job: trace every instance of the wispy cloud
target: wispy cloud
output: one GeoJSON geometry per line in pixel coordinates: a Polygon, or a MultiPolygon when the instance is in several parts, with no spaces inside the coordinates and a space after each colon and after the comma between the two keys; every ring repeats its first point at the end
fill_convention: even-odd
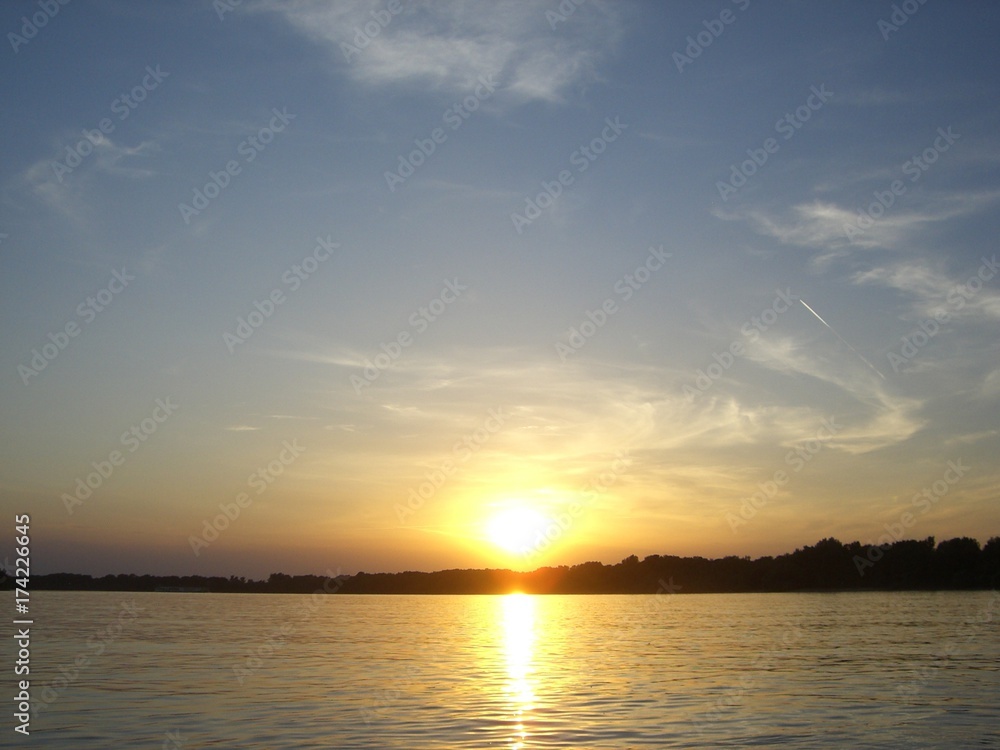
{"type": "Polygon", "coordinates": [[[758,209],[729,212],[715,208],[716,217],[727,221],[746,220],[759,234],[776,239],[783,244],[826,251],[814,258],[814,265],[823,266],[833,259],[850,255],[859,250],[898,249],[909,246],[907,241],[931,224],[974,214],[996,204],[1000,197],[1000,191],[983,191],[924,196],[914,207],[895,207],[858,231],[858,211],[849,209],[832,202],[817,201],[795,205],[788,211],[779,213],[758,209]]]}
{"type": "Polygon", "coordinates": [[[878,379],[859,362],[856,368],[842,358],[818,357],[815,344],[807,345],[790,337],[771,336],[760,339],[748,352],[747,357],[763,367],[790,375],[805,375],[834,388],[844,411],[853,414],[846,422],[846,428],[829,441],[831,445],[851,454],[861,454],[902,443],[917,433],[927,422],[920,414],[925,404],[922,400],[900,395],[892,390],[892,386],[878,379]]]}
{"type": "Polygon", "coordinates": [[[525,349],[455,349],[445,358],[412,352],[396,363],[361,397],[350,391],[347,375],[357,366],[345,352],[319,356],[291,355],[296,359],[326,362],[336,369],[337,392],[330,395],[331,408],[367,432],[386,435],[404,428],[411,441],[386,448],[432,464],[489,406],[502,405],[510,417],[502,435],[489,445],[490,465],[513,471],[530,454],[533,469],[568,483],[592,470],[597,454],[616,449],[645,456],[629,473],[631,481],[652,484],[666,462],[701,461],[707,449],[719,460],[738,467],[749,454],[768,461],[776,446],[791,446],[815,434],[824,417],[844,414],[845,427],[827,444],[845,454],[861,454],[905,441],[925,424],[918,414],[923,402],[893,394],[859,364],[859,369],[828,367],[836,358],[821,358],[802,344],[774,337],[747,358],[760,367],[790,375],[808,375],[819,381],[818,389],[837,393],[810,403],[784,403],[779,399],[761,399],[741,381],[742,375],[730,373],[732,382],[692,402],[678,385],[692,373],[630,363],[603,363],[589,359],[564,365],[525,349]],[[372,401],[381,407],[375,411],[368,407],[372,401]]]}
{"type": "Polygon", "coordinates": [[[315,0],[288,3],[266,0],[254,7],[279,13],[298,31],[330,45],[330,52],[349,76],[362,85],[381,86],[394,84],[423,85],[432,90],[467,92],[481,75],[495,74],[508,95],[519,101],[563,102],[572,90],[597,80],[599,63],[621,35],[617,7],[594,1],[579,7],[553,30],[542,5],[511,0],[481,3],[464,0],[414,0],[402,3],[402,11],[382,26],[373,21],[373,13],[385,12],[385,2],[361,0],[331,3],[315,0]],[[366,24],[373,30],[378,25],[378,34],[368,35],[364,31],[366,24]]]}
{"type": "Polygon", "coordinates": [[[993,399],[1000,396],[1000,367],[990,372],[984,379],[981,385],[979,394],[981,398],[988,399],[993,399]]]}
{"type": "Polygon", "coordinates": [[[951,320],[961,319],[989,323],[1000,319],[1000,292],[977,276],[978,268],[970,268],[965,275],[952,275],[928,261],[917,260],[877,267],[855,274],[852,280],[858,284],[876,284],[902,292],[909,296],[912,306],[912,312],[915,317],[932,317],[939,312],[946,312],[951,320]]]}
{"type": "Polygon", "coordinates": [[[1000,430],[995,429],[962,434],[954,436],[945,440],[945,444],[950,446],[959,445],[971,445],[984,440],[989,440],[1000,435],[1000,430]]]}
{"type": "Polygon", "coordinates": [[[54,210],[76,223],[84,221],[94,196],[92,178],[100,174],[136,179],[152,177],[156,172],[136,161],[156,151],[158,147],[153,141],[144,141],[135,146],[126,146],[116,143],[105,135],[93,145],[92,151],[81,157],[78,165],[71,167],[66,166],[66,147],[53,153],[51,157],[36,161],[23,172],[22,178],[33,195],[54,210]]]}

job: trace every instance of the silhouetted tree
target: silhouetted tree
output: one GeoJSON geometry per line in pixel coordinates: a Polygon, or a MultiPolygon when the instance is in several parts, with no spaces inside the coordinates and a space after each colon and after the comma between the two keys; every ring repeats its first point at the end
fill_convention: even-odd
{"type": "Polygon", "coordinates": [[[980,547],[977,540],[967,537],[963,537],[944,541],[939,544],[935,552],[935,560],[938,573],[938,580],[939,584],[949,587],[963,588],[974,586],[976,582],[979,565],[980,547]]]}
{"type": "MultiPolygon", "coordinates": [[[[662,590],[662,581],[671,581],[686,593],[822,590],[967,588],[1000,586],[1000,537],[992,537],[981,550],[977,540],[966,537],[943,541],[936,546],[933,536],[920,541],[904,540],[878,547],[826,538],[788,554],[756,558],[730,556],[719,559],[652,554],[641,561],[632,554],[614,566],[592,561],[573,566],[547,567],[524,573],[507,570],[461,570],[368,574],[341,577],[333,592],[360,594],[495,594],[518,590],[530,593],[596,594],[601,593],[655,593],[662,590]]],[[[278,593],[310,593],[329,588],[325,576],[273,573],[262,582],[239,577],[107,575],[99,578],[78,574],[60,573],[31,577],[32,590],[84,590],[153,591],[158,587],[189,588],[217,592],[278,593]]],[[[15,585],[14,579],[0,577],[0,588],[9,589],[15,585]]]]}
{"type": "Polygon", "coordinates": [[[1000,537],[992,537],[987,542],[981,551],[980,557],[981,567],[981,578],[980,582],[982,585],[994,588],[1000,587],[1000,537]]]}

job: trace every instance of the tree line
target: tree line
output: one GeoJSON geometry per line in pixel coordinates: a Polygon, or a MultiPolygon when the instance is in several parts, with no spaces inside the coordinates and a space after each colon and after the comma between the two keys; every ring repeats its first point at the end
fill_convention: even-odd
{"type": "MultiPolygon", "coordinates": [[[[982,548],[976,539],[965,537],[949,539],[936,544],[933,536],[922,540],[903,540],[880,546],[841,542],[831,537],[782,555],[755,558],[731,556],[713,559],[666,555],[630,556],[613,565],[593,561],[571,566],[542,567],[525,573],[503,569],[447,570],[433,572],[369,573],[336,576],[271,574],[267,579],[255,580],[233,576],[162,576],[123,574],[98,577],[69,573],[31,576],[29,589],[40,590],[121,591],[196,590],[218,593],[454,594],[501,594],[513,591],[536,594],[652,594],[665,589],[682,593],[733,593],[810,591],[983,589],[1000,588],[1000,537],[992,537],[982,548]]],[[[0,568],[0,588],[11,590],[16,582],[0,568]]]]}

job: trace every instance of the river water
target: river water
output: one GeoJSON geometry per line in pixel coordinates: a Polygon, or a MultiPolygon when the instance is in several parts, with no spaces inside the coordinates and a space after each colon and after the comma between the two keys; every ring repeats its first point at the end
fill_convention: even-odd
{"type": "MultiPolygon", "coordinates": [[[[1000,747],[1000,592],[598,596],[323,596],[39,591],[32,594],[32,745],[48,748],[573,748],[826,747],[909,748],[1000,747]]],[[[19,744],[9,713],[0,746],[19,744]]],[[[16,658],[8,637],[2,653],[8,665],[16,658]]]]}

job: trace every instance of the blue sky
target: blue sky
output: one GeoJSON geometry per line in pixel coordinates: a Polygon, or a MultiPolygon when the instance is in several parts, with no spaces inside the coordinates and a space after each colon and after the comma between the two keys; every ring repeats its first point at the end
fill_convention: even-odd
{"type": "Polygon", "coordinates": [[[0,502],[7,513],[31,513],[37,566],[43,571],[237,574],[556,564],[647,554],[775,554],[828,536],[872,542],[900,523],[907,538],[1000,534],[998,294],[998,32],[1000,13],[992,3],[785,2],[625,3],[306,2],[144,3],[76,0],[52,13],[43,2],[14,2],[0,8],[4,143],[0,200],[4,458],[0,502]],[[545,543],[505,544],[503,518],[545,543]],[[411,493],[444,476],[420,501],[411,493]]]}

